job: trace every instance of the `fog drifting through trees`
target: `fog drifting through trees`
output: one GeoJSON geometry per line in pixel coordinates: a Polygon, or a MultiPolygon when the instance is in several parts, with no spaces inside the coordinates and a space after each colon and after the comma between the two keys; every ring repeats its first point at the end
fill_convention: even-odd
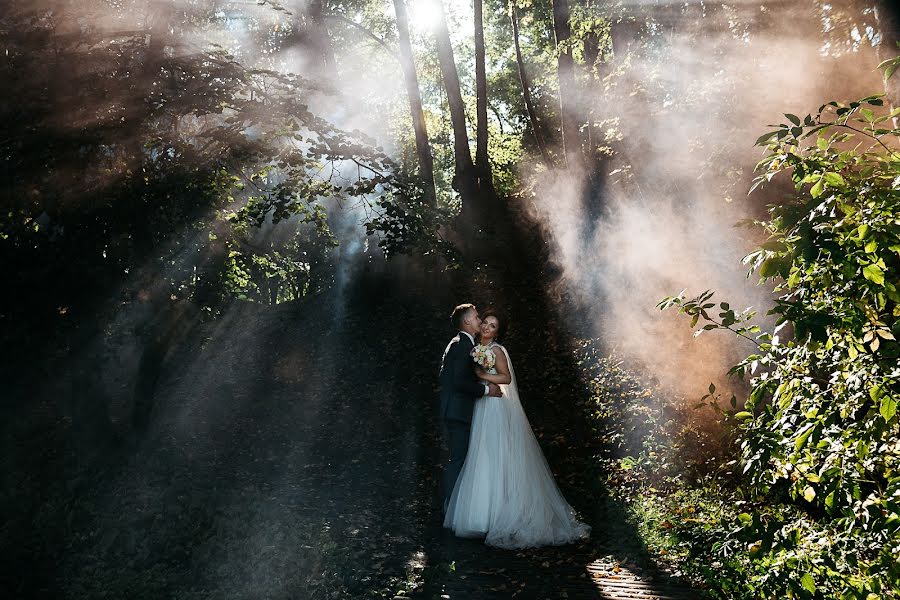
{"type": "Polygon", "coordinates": [[[747,198],[754,167],[763,155],[751,142],[768,130],[767,125],[785,122],[784,111],[803,116],[828,100],[862,97],[883,90],[871,32],[853,47],[836,46],[824,31],[829,8],[822,4],[819,18],[799,1],[765,6],[750,2],[715,7],[698,1],[669,22],[659,21],[649,42],[639,49],[623,36],[621,50],[615,46],[602,93],[581,101],[592,106],[614,153],[602,181],[556,174],[537,176],[536,211],[546,220],[557,242],[556,254],[569,286],[591,310],[595,333],[627,357],[644,363],[647,373],[691,400],[704,393],[710,381],[727,388],[726,371],[751,348],[748,342],[716,333],[695,339],[678,316],[656,311],[657,301],[686,289],[689,296],[710,288],[717,291],[715,300],[758,311],[762,323],[771,304],[766,286],[757,286],[757,276],[744,277],[739,266],[743,256],[764,240],[759,230],[737,224],[762,215],[766,203],[777,203],[783,188],[762,189],[747,198]],[[608,210],[603,216],[592,216],[584,207],[584,196],[607,198],[608,210]]]}

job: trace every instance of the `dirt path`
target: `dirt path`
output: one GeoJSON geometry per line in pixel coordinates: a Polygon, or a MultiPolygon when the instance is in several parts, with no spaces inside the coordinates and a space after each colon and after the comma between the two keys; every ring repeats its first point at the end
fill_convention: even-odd
{"type": "MultiPolygon", "coordinates": [[[[20,598],[327,598],[698,598],[673,584],[651,564],[635,533],[625,521],[623,508],[606,495],[596,457],[603,453],[579,411],[586,401],[567,331],[555,318],[542,293],[540,272],[482,272],[446,285],[441,274],[414,280],[392,280],[382,274],[360,277],[354,286],[283,308],[235,307],[211,325],[200,327],[193,340],[171,358],[160,384],[152,428],[138,445],[122,449],[100,472],[85,473],[59,468],[62,479],[35,502],[29,539],[6,541],[22,555],[38,556],[39,572],[2,572],[3,597],[20,598]],[[513,325],[507,341],[517,371],[525,409],[565,496],[595,530],[591,539],[581,544],[516,553],[491,549],[476,541],[457,539],[442,529],[436,480],[442,453],[433,414],[439,357],[451,334],[447,317],[453,302],[469,299],[505,308],[513,325]]],[[[64,463],[67,449],[46,448],[45,467],[64,463]]]]}
{"type": "Polygon", "coordinates": [[[650,598],[686,600],[701,597],[654,567],[636,532],[626,523],[624,508],[609,497],[601,482],[606,479],[595,457],[608,451],[593,437],[582,410],[589,402],[575,358],[573,342],[565,323],[558,319],[544,296],[540,272],[518,271],[484,275],[493,289],[503,292],[487,300],[503,308],[512,326],[506,343],[515,366],[523,404],[564,495],[594,529],[590,541],[562,547],[513,552],[490,548],[477,540],[458,539],[440,526],[439,504],[432,502],[427,543],[432,567],[416,596],[423,598],[623,599],[650,598]]]}

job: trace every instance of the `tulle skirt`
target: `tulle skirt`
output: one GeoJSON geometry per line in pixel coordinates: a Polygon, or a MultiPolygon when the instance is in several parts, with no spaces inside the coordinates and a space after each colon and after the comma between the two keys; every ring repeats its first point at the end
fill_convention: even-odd
{"type": "Polygon", "coordinates": [[[590,527],[578,521],[574,512],[559,490],[519,401],[514,383],[511,388],[503,385],[504,397],[485,397],[478,400],[474,408],[470,444],[465,462],[452,494],[444,524],[461,537],[484,537],[488,545],[510,549],[566,544],[590,536],[590,527]]]}

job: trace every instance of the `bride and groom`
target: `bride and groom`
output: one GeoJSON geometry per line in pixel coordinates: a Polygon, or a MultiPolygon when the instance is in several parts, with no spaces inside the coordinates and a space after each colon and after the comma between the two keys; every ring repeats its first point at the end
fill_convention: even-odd
{"type": "Polygon", "coordinates": [[[591,528],[576,519],[574,512],[560,492],[520,403],[515,374],[508,351],[496,341],[503,337],[507,322],[491,309],[480,315],[473,304],[461,304],[454,309],[450,320],[459,334],[451,340],[444,353],[440,376],[440,417],[451,455],[443,473],[444,526],[460,537],[484,537],[487,545],[512,549],[564,544],[588,537],[591,528]]]}

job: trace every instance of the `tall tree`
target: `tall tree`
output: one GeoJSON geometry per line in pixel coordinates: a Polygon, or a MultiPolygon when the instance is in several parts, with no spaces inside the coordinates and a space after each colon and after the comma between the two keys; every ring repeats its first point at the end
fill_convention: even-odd
{"type": "Polygon", "coordinates": [[[598,62],[601,57],[602,44],[607,41],[608,32],[603,28],[598,27],[598,19],[590,17],[599,8],[590,0],[577,0],[586,18],[590,20],[591,25],[583,29],[580,36],[583,47],[583,70],[584,74],[582,96],[586,101],[581,110],[584,122],[584,130],[583,139],[585,156],[591,163],[591,171],[596,171],[595,166],[601,155],[596,150],[601,137],[597,122],[597,103],[592,101],[600,96],[598,85],[601,76],[598,62]]]}
{"type": "Polygon", "coordinates": [[[455,170],[452,187],[463,197],[463,216],[470,216],[478,189],[475,176],[475,170],[471,155],[465,117],[465,107],[461,94],[459,80],[448,29],[441,0],[431,0],[438,17],[435,28],[435,37],[442,78],[447,95],[450,115],[454,136],[454,148],[455,170]]]}
{"type": "Polygon", "coordinates": [[[394,0],[394,4],[398,31],[400,54],[400,60],[406,86],[415,136],[420,175],[424,187],[426,199],[432,205],[436,204],[436,197],[433,170],[433,158],[427,132],[417,74],[415,68],[410,40],[409,29],[405,0],[394,0]]]}
{"type": "Polygon", "coordinates": [[[553,168],[553,162],[544,140],[543,134],[540,128],[531,92],[520,44],[518,20],[518,13],[515,0],[510,0],[509,5],[509,14],[513,31],[513,36],[519,79],[521,83],[524,104],[534,138],[544,163],[549,168],[553,168]]]}
{"type": "Polygon", "coordinates": [[[476,75],[476,153],[475,163],[477,172],[479,189],[485,195],[491,197],[495,196],[493,188],[491,170],[488,151],[487,91],[484,32],[482,11],[483,7],[483,0],[474,0],[473,10],[474,14],[475,75],[476,75]]]}
{"type": "Polygon", "coordinates": [[[553,8],[553,20],[558,58],[557,63],[561,128],[566,165],[571,168],[580,162],[581,151],[577,120],[577,94],[573,56],[569,41],[571,37],[571,30],[569,22],[570,14],[568,0],[552,0],[553,8]]]}
{"type": "Polygon", "coordinates": [[[327,75],[333,73],[336,63],[334,51],[325,18],[324,4],[322,0],[311,0],[308,9],[309,13],[308,17],[311,24],[307,29],[309,40],[317,59],[314,70],[327,75]]]}

